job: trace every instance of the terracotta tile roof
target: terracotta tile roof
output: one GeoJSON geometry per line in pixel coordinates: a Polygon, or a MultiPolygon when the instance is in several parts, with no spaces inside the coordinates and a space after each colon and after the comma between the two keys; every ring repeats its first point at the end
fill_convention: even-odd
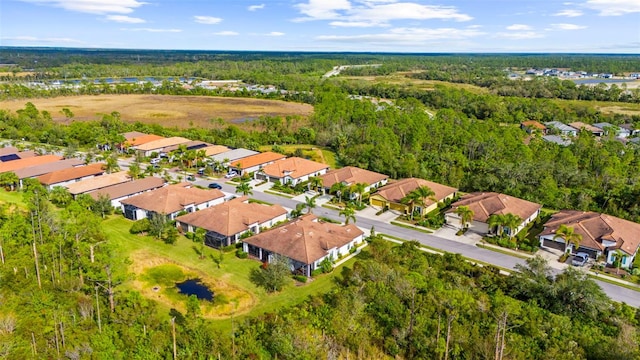
{"type": "Polygon", "coordinates": [[[325,164],[297,157],[291,157],[277,161],[262,168],[263,173],[271,177],[282,178],[285,176],[289,176],[294,179],[300,178],[304,176],[313,174],[329,168],[329,166],[325,164]]]}
{"type": "Polygon", "coordinates": [[[129,139],[125,142],[125,146],[131,147],[135,146],[139,146],[147,143],[164,139],[164,137],[158,135],[150,134],[143,134],[142,136],[134,137],[129,139]]]}
{"type": "Polygon", "coordinates": [[[525,127],[529,127],[536,128],[542,130],[546,130],[547,128],[546,126],[542,124],[537,121],[533,120],[529,120],[527,121],[523,121],[521,124],[521,126],[525,127]]]}
{"type": "Polygon", "coordinates": [[[163,151],[164,152],[168,153],[172,151],[176,150],[181,146],[179,145],[183,145],[189,150],[200,150],[210,145],[210,144],[207,143],[202,141],[190,141],[186,143],[169,146],[164,148],[163,151]]]}
{"type": "Polygon", "coordinates": [[[20,179],[30,178],[46,174],[55,171],[72,168],[83,165],[84,161],[80,159],[71,158],[43,164],[38,165],[20,169],[16,170],[15,173],[20,179]]]}
{"type": "Polygon", "coordinates": [[[217,189],[207,190],[196,188],[188,187],[184,183],[167,186],[125,199],[121,203],[135,206],[142,209],[160,214],[170,214],[181,211],[187,206],[192,204],[197,205],[210,201],[224,197],[223,193],[217,189]]]}
{"type": "Polygon", "coordinates": [[[27,151],[22,151],[15,154],[21,159],[31,158],[39,155],[34,151],[29,150],[27,151]]]}
{"type": "MultiPolygon", "coordinates": [[[[408,178],[406,179],[402,179],[386,185],[378,189],[378,190],[375,194],[380,196],[390,202],[396,203],[400,203],[402,199],[406,197],[409,193],[421,186],[428,186],[435,194],[434,196],[437,201],[441,201],[458,190],[455,188],[418,178],[408,178]]],[[[425,207],[435,203],[430,199],[425,200],[425,207]]]]}
{"type": "Polygon", "coordinates": [[[235,168],[244,169],[250,168],[256,166],[265,164],[286,158],[286,156],[284,155],[272,152],[264,152],[253,155],[245,157],[230,164],[230,166],[235,168]]]}
{"type": "Polygon", "coordinates": [[[473,220],[486,223],[489,217],[494,214],[503,215],[510,213],[518,216],[523,220],[528,218],[541,209],[542,205],[500,193],[490,192],[476,192],[465,195],[458,201],[452,204],[452,208],[447,212],[452,212],[460,206],[467,206],[474,212],[473,220]]]}
{"type": "Polygon", "coordinates": [[[568,124],[569,125],[577,129],[583,129],[592,133],[603,133],[603,130],[594,126],[581,122],[573,122],[568,124]]]}
{"type": "Polygon", "coordinates": [[[158,140],[147,142],[136,147],[140,151],[146,151],[159,150],[171,146],[176,145],[185,144],[191,141],[191,140],[181,137],[172,137],[168,138],[163,138],[158,140]]]}
{"type": "Polygon", "coordinates": [[[0,163],[0,173],[15,171],[20,169],[29,167],[48,163],[58,161],[62,159],[62,157],[55,155],[42,155],[44,156],[39,156],[21,159],[8,162],[0,163]]]}
{"type": "Polygon", "coordinates": [[[226,152],[230,150],[231,149],[227,147],[222,145],[212,145],[202,149],[206,151],[206,156],[211,156],[226,152]]]}
{"type": "Polygon", "coordinates": [[[12,154],[15,154],[21,151],[15,147],[11,146],[7,146],[7,147],[0,148],[0,156],[12,154]]]}
{"type": "Polygon", "coordinates": [[[130,132],[126,132],[121,134],[126,140],[130,140],[134,138],[139,138],[139,137],[147,135],[148,134],[136,131],[132,131],[130,132]]]}
{"type": "Polygon", "coordinates": [[[640,245],[640,224],[605,214],[593,212],[585,212],[573,210],[563,210],[553,215],[550,220],[545,223],[545,227],[539,236],[554,235],[559,226],[563,224],[573,228],[575,233],[579,234],[583,237],[579,245],[592,249],[604,251],[603,240],[609,241],[615,243],[614,249],[619,249],[630,255],[634,255],[640,245]]]}
{"type": "Polygon", "coordinates": [[[72,195],[76,195],[118,184],[126,182],[131,180],[131,178],[127,173],[127,171],[121,171],[115,173],[103,175],[73,183],[65,186],[69,191],[72,195]]]}
{"type": "Polygon", "coordinates": [[[45,185],[49,185],[81,178],[92,175],[100,175],[104,173],[104,164],[100,163],[95,163],[84,166],[79,166],[75,167],[51,172],[41,175],[37,177],[41,184],[45,185]]]}
{"type": "Polygon", "coordinates": [[[305,264],[310,264],[326,256],[329,250],[341,247],[352,241],[359,236],[363,235],[362,230],[352,224],[344,226],[331,223],[320,222],[314,221],[314,216],[305,216],[289,223],[260,233],[244,240],[244,242],[287,257],[305,264]]]}
{"type": "Polygon", "coordinates": [[[388,176],[371,171],[350,166],[339,169],[332,170],[321,176],[324,188],[329,188],[336,183],[342,182],[348,185],[359,183],[363,183],[370,185],[388,179],[388,176]]]}
{"type": "Polygon", "coordinates": [[[159,188],[165,185],[166,183],[163,178],[153,177],[148,177],[110,186],[97,190],[86,193],[92,197],[92,198],[97,200],[102,195],[107,195],[111,199],[117,199],[126,196],[159,188]]]}
{"type": "Polygon", "coordinates": [[[220,234],[227,236],[232,236],[248,229],[251,224],[260,224],[288,213],[281,205],[267,205],[256,203],[247,203],[248,197],[241,197],[195,212],[178,217],[177,221],[220,234]]]}

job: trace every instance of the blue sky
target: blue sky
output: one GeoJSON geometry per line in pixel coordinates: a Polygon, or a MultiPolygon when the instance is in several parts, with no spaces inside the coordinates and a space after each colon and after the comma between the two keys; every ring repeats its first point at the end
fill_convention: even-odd
{"type": "Polygon", "coordinates": [[[0,46],[33,46],[218,50],[320,51],[425,52],[573,52],[596,53],[640,53],[640,0],[584,0],[573,2],[550,0],[286,0],[279,1],[253,0],[1,0],[0,5],[0,46]]]}

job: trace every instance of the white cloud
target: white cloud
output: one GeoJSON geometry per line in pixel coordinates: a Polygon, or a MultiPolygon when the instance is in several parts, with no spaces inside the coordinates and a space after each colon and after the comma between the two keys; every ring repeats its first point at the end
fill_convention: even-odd
{"type": "Polygon", "coordinates": [[[33,43],[76,43],[74,44],[82,43],[82,41],[76,39],[68,38],[59,38],[55,37],[47,38],[40,38],[32,36],[17,36],[13,37],[4,37],[0,38],[1,40],[10,41],[28,42],[33,43]]]}
{"type": "Polygon", "coordinates": [[[219,32],[213,33],[213,35],[222,36],[236,36],[240,34],[234,31],[221,31],[219,32]]]}
{"type": "Polygon", "coordinates": [[[104,18],[110,21],[118,22],[123,23],[129,23],[133,24],[138,23],[143,23],[147,22],[144,19],[126,16],[127,15],[108,15],[104,18]]]}
{"type": "Polygon", "coordinates": [[[578,30],[587,28],[587,26],[572,24],[565,23],[561,23],[559,24],[551,24],[551,29],[549,30],[578,30]]]}
{"type": "Polygon", "coordinates": [[[583,15],[583,13],[581,10],[571,9],[563,9],[565,10],[561,10],[551,16],[575,17],[578,17],[583,15]]]}
{"type": "Polygon", "coordinates": [[[260,4],[258,5],[250,5],[247,9],[250,11],[254,11],[258,10],[263,9],[265,8],[265,4],[260,4]]]}
{"type": "Polygon", "coordinates": [[[470,16],[459,12],[457,8],[452,6],[426,5],[413,2],[397,2],[393,0],[356,0],[352,2],[348,0],[309,0],[308,3],[302,3],[295,5],[304,16],[293,21],[329,20],[333,21],[333,26],[360,27],[364,24],[371,26],[388,26],[389,21],[400,20],[428,20],[435,19],[461,21],[468,21],[474,19],[470,16]]]}
{"type": "Polygon", "coordinates": [[[221,18],[209,16],[194,16],[194,21],[198,23],[211,25],[220,23],[223,19],[221,18]]]}
{"type": "Polygon", "coordinates": [[[282,32],[272,31],[272,32],[264,34],[262,35],[266,36],[270,36],[275,37],[283,36],[286,34],[282,32]]]}
{"type": "Polygon", "coordinates": [[[630,13],[640,12],[640,1],[636,0],[589,0],[583,5],[588,8],[599,11],[599,15],[604,16],[617,16],[624,15],[630,13]]]}
{"type": "Polygon", "coordinates": [[[506,29],[508,30],[519,31],[523,31],[532,30],[532,27],[528,25],[520,24],[512,24],[514,25],[507,26],[506,29]]]}
{"type": "Polygon", "coordinates": [[[51,6],[62,8],[66,10],[86,13],[101,14],[115,13],[126,14],[133,12],[137,8],[148,3],[135,0],[19,0],[25,2],[51,6]]]}
{"type": "Polygon", "coordinates": [[[144,32],[163,33],[167,32],[168,33],[178,33],[183,31],[180,29],[169,29],[149,28],[122,28],[119,30],[128,31],[133,31],[137,32],[141,31],[144,32]]]}
{"type": "Polygon", "coordinates": [[[520,40],[529,39],[540,38],[544,37],[544,35],[533,31],[522,31],[520,32],[500,32],[495,34],[495,37],[516,40],[520,40]]]}
{"type": "Polygon", "coordinates": [[[385,33],[352,35],[324,35],[316,37],[317,40],[327,41],[331,41],[367,43],[388,43],[404,45],[424,45],[425,42],[441,40],[457,40],[466,39],[483,35],[484,33],[474,29],[438,28],[433,29],[427,28],[395,28],[385,33]]]}

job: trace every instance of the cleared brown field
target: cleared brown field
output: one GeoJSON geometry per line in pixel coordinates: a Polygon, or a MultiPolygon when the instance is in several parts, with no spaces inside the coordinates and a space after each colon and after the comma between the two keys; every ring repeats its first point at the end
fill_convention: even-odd
{"type": "Polygon", "coordinates": [[[61,110],[66,107],[74,113],[73,120],[100,120],[102,115],[116,111],[120,113],[122,120],[132,122],[155,123],[170,127],[186,128],[191,126],[202,127],[212,127],[211,119],[221,119],[228,122],[241,123],[267,115],[272,116],[289,116],[298,115],[305,117],[311,114],[313,110],[312,105],[274,100],[243,98],[212,97],[198,96],[144,95],[102,95],[92,96],[82,96],[13,100],[0,102],[0,108],[14,112],[23,108],[27,102],[32,102],[40,111],[45,110],[49,112],[55,121],[68,122],[61,110]]]}
{"type": "Polygon", "coordinates": [[[457,88],[459,88],[478,93],[486,93],[489,91],[476,85],[456,83],[434,80],[426,80],[411,78],[410,75],[418,72],[398,72],[393,74],[384,76],[343,76],[339,77],[352,81],[362,81],[374,83],[384,83],[392,85],[404,86],[404,87],[427,91],[432,90],[438,85],[442,85],[457,88]]]}

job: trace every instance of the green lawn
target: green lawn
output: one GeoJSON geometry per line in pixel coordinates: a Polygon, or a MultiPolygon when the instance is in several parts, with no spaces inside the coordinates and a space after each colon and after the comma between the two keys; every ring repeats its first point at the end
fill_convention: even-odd
{"type": "MultiPolygon", "coordinates": [[[[304,156],[308,156],[314,161],[324,163],[330,166],[330,168],[335,169],[337,166],[336,160],[334,152],[326,148],[315,145],[303,144],[296,144],[292,145],[277,145],[281,148],[288,153],[294,153],[297,149],[301,149],[304,156]]],[[[259,147],[259,151],[272,151],[273,147],[270,145],[267,145],[259,147]]]]}
{"type": "Polygon", "coordinates": [[[8,191],[2,190],[4,191],[0,191],[0,203],[14,203],[20,206],[24,206],[23,198],[23,194],[22,192],[14,191],[8,191]]]}
{"type": "MultiPolygon", "coordinates": [[[[128,256],[137,251],[143,251],[149,255],[169,259],[175,263],[201,272],[209,276],[220,279],[241,288],[254,296],[255,306],[246,313],[235,318],[236,321],[245,317],[275,311],[280,308],[297,304],[314,294],[328,292],[333,285],[333,278],[340,272],[340,268],[330,274],[320,276],[300,286],[296,286],[293,281],[281,292],[274,294],[269,294],[249,281],[249,274],[251,269],[260,266],[259,262],[249,259],[238,259],[234,253],[225,253],[220,270],[208,255],[219,255],[218,250],[206,247],[205,251],[206,259],[200,259],[194,248],[196,244],[182,236],[175,245],[169,245],[147,236],[131,235],[128,231],[133,222],[118,215],[114,215],[104,221],[103,228],[109,239],[115,243],[120,251],[120,256],[128,256]]],[[[231,329],[231,318],[220,320],[211,320],[223,329],[231,329]]],[[[356,261],[352,259],[342,266],[351,266],[356,261]]],[[[122,284],[126,288],[129,284],[122,284]]]]}

